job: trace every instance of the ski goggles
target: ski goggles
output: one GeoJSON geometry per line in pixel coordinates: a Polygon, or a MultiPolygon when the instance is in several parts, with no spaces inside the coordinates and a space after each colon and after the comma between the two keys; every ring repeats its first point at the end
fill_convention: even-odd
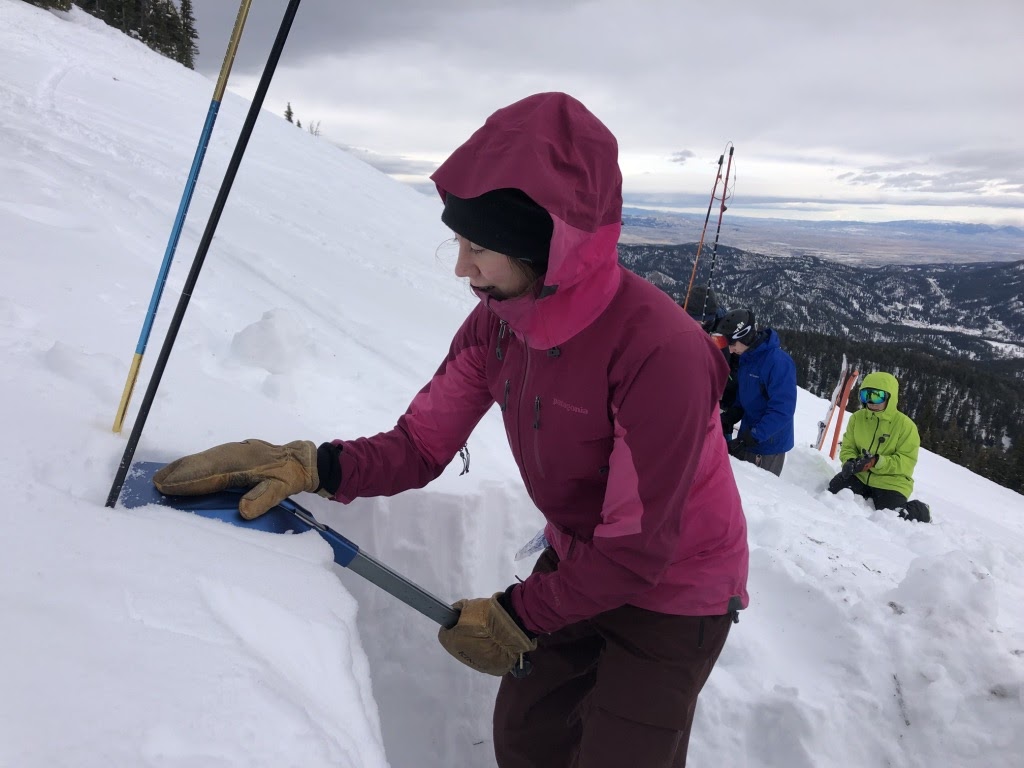
{"type": "Polygon", "coordinates": [[[889,393],[881,389],[869,388],[862,388],[859,393],[859,399],[862,404],[868,404],[877,405],[885,403],[889,397],[889,393]]]}

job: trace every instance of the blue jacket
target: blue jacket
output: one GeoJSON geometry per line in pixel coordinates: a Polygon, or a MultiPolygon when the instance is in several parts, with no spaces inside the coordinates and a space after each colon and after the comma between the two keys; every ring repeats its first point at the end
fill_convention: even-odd
{"type": "Polygon", "coordinates": [[[754,344],[740,356],[737,369],[738,389],[737,399],[744,413],[740,426],[740,436],[747,432],[758,442],[747,449],[753,452],[766,455],[788,452],[794,445],[794,416],[796,404],[796,373],[794,361],[780,346],[778,335],[770,328],[760,330],[754,344]]]}

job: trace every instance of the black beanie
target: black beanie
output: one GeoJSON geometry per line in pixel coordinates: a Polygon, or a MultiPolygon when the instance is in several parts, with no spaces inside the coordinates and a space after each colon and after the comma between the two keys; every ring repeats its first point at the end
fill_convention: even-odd
{"type": "Polygon", "coordinates": [[[446,192],[442,222],[459,235],[484,248],[507,255],[527,263],[539,274],[546,272],[553,226],[553,222],[548,212],[520,190],[512,188],[501,188],[473,198],[459,198],[450,192],[446,192]]]}

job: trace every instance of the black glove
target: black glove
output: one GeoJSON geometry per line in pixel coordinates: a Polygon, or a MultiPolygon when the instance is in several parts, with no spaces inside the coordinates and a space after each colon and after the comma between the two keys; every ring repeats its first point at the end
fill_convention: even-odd
{"type": "Polygon", "coordinates": [[[869,454],[865,451],[861,457],[855,459],[851,459],[844,463],[841,474],[844,478],[848,478],[873,467],[879,456],[869,454]]]}
{"type": "Polygon", "coordinates": [[[342,481],[339,456],[342,451],[342,446],[327,442],[320,445],[317,450],[317,466],[320,483],[320,489],[327,492],[331,498],[337,493],[342,481]]]}
{"type": "Polygon", "coordinates": [[[757,443],[756,439],[755,440],[749,431],[741,433],[738,437],[727,441],[727,448],[730,455],[739,458],[745,450],[749,449],[757,443]]]}
{"type": "Polygon", "coordinates": [[[512,584],[503,593],[499,593],[495,596],[501,606],[517,625],[531,640],[536,638],[537,634],[528,629],[514,609],[511,597],[511,593],[519,584],[512,584]]]}
{"type": "Polygon", "coordinates": [[[727,440],[731,437],[736,425],[743,419],[743,408],[735,404],[721,411],[720,418],[724,434],[727,440]]]}

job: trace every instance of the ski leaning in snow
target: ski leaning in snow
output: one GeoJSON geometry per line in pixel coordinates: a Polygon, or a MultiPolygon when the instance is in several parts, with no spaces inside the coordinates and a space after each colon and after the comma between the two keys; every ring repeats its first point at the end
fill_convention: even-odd
{"type": "Polygon", "coordinates": [[[831,423],[838,402],[848,374],[848,366],[846,355],[843,354],[841,370],[837,383],[832,395],[829,407],[824,420],[818,422],[818,433],[815,443],[811,445],[819,451],[823,447],[828,428],[831,423]]]}
{"type": "Polygon", "coordinates": [[[840,399],[837,405],[838,414],[836,421],[836,425],[829,454],[830,459],[834,459],[836,454],[837,449],[842,428],[843,418],[849,401],[849,397],[853,387],[859,376],[859,371],[854,368],[846,377],[843,387],[840,399]]]}

